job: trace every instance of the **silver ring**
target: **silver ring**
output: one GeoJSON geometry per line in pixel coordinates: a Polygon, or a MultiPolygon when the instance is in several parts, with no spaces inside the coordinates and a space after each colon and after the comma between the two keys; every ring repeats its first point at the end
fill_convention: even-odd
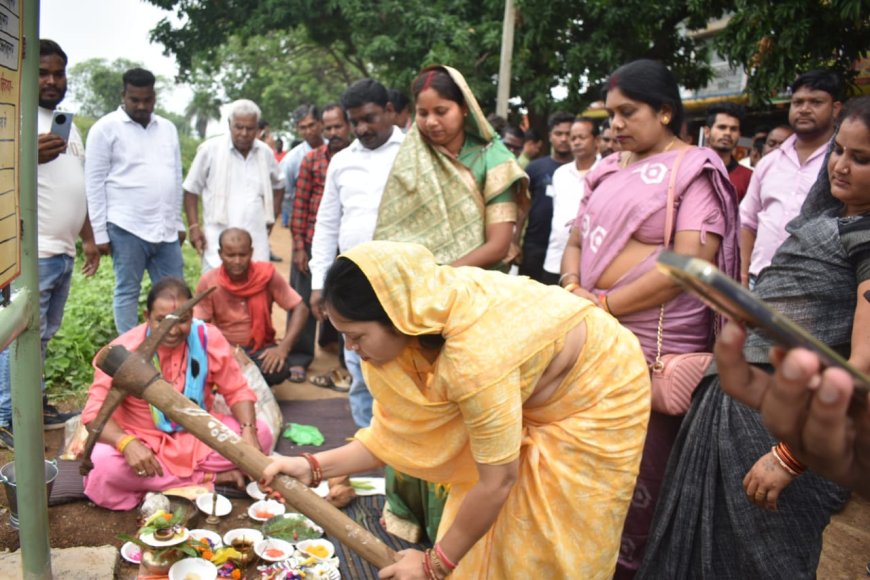
{"type": "Polygon", "coordinates": [[[146,473],[144,470],[140,470],[136,473],[140,476],[144,476],[146,473]]]}

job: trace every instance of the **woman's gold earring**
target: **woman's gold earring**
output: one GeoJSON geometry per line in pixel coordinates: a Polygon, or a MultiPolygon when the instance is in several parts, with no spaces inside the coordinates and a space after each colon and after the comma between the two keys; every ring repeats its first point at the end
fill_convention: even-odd
{"type": "Polygon", "coordinates": [[[663,124],[665,125],[669,124],[670,120],[670,117],[665,116],[664,118],[663,116],[663,124]]]}

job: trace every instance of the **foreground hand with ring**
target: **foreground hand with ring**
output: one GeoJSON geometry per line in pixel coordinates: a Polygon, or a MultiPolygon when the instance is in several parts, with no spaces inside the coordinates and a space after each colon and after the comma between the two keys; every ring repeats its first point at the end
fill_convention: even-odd
{"type": "Polygon", "coordinates": [[[144,470],[140,470],[136,473],[140,476],[144,476],[146,473],[144,470]]]}

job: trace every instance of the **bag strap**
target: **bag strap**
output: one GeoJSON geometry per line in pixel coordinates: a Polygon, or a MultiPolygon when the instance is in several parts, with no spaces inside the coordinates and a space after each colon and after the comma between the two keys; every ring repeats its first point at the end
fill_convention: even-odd
{"type": "MultiPolygon", "coordinates": [[[[674,209],[676,193],[676,181],[679,167],[684,157],[691,147],[686,147],[679,152],[670,171],[670,175],[667,192],[664,238],[664,248],[667,249],[670,245],[671,238],[674,225],[674,209]]],[[[656,357],[653,366],[653,370],[660,370],[664,367],[661,358],[661,353],[663,338],[664,302],[660,308],[659,318],[656,337],[656,357]]]]}

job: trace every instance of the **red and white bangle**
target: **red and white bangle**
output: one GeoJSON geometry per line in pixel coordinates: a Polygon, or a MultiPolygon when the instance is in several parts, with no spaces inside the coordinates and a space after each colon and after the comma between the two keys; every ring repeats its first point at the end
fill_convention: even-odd
{"type": "Polygon", "coordinates": [[[440,543],[435,543],[434,548],[435,554],[440,561],[448,570],[452,572],[457,566],[446,555],[440,545],[440,543]]]}
{"type": "Polygon", "coordinates": [[[308,487],[316,487],[321,484],[323,475],[321,466],[318,460],[310,453],[301,453],[301,456],[307,460],[311,469],[312,480],[308,487]]]}

